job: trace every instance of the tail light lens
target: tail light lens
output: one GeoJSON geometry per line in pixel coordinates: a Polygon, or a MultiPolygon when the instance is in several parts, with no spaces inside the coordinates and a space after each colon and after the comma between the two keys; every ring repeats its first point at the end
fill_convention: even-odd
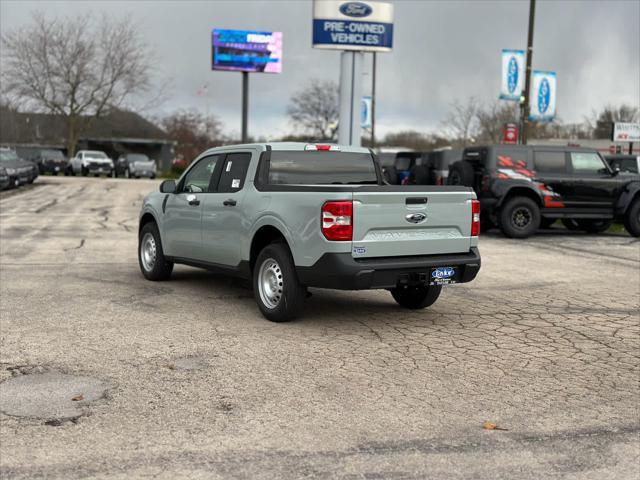
{"type": "Polygon", "coordinates": [[[471,236],[475,237],[479,236],[480,232],[480,202],[477,200],[472,200],[472,211],[471,232],[471,236]]]}
{"type": "Polygon", "coordinates": [[[353,234],[353,205],[352,201],[331,201],[325,203],[322,208],[321,223],[322,221],[322,233],[329,241],[351,241],[353,234]]]}

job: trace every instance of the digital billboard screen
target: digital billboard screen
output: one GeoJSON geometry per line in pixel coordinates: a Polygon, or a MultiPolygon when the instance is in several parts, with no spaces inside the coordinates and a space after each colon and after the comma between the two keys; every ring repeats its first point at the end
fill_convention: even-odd
{"type": "Polygon", "coordinates": [[[212,70],[219,70],[248,72],[281,73],[282,67],[282,32],[271,32],[221,29],[213,29],[212,34],[212,70]]]}

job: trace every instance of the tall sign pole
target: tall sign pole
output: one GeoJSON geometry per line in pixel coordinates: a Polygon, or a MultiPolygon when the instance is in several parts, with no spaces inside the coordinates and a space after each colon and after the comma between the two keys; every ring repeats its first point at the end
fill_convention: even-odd
{"type": "Polygon", "coordinates": [[[376,102],[375,98],[376,88],[376,61],[377,53],[373,51],[372,68],[372,82],[371,105],[371,141],[370,139],[371,149],[375,148],[375,108],[376,102]]]}
{"type": "Polygon", "coordinates": [[[361,134],[362,76],[363,52],[391,51],[393,35],[393,7],[392,3],[363,0],[353,1],[337,0],[314,0],[313,9],[313,47],[318,48],[342,50],[341,61],[339,102],[338,143],[348,145],[361,146],[361,134]]]}
{"type": "Polygon", "coordinates": [[[249,72],[243,70],[242,75],[242,114],[241,137],[241,143],[248,143],[248,105],[249,101],[248,96],[249,96],[248,92],[249,88],[248,86],[249,82],[249,72]]]}
{"type": "Polygon", "coordinates": [[[530,0],[528,34],[526,60],[526,71],[524,95],[524,101],[521,105],[521,119],[522,123],[521,140],[522,145],[527,143],[528,133],[527,129],[529,112],[530,112],[530,94],[531,72],[532,68],[533,46],[535,11],[536,0],[530,0]]]}

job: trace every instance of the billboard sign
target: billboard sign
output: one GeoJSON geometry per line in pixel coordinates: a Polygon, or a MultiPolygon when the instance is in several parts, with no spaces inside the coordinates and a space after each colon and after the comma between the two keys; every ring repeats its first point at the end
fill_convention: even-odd
{"type": "Polygon", "coordinates": [[[393,40],[393,7],[391,3],[372,1],[314,0],[313,9],[313,47],[318,48],[364,51],[391,51],[393,40]]]}
{"type": "Polygon", "coordinates": [[[282,32],[270,32],[241,30],[213,29],[212,34],[212,70],[218,70],[248,72],[281,73],[282,69],[282,32]]]}
{"type": "Polygon", "coordinates": [[[500,95],[500,99],[519,101],[524,89],[525,79],[526,74],[525,69],[525,50],[518,50],[502,49],[502,77],[500,95]]]}
{"type": "Polygon", "coordinates": [[[361,104],[361,127],[365,129],[371,128],[372,124],[372,113],[371,109],[372,103],[372,96],[366,96],[362,97],[361,104]]]}
{"type": "Polygon", "coordinates": [[[640,123],[632,123],[614,122],[612,140],[616,142],[640,142],[640,123]]]}
{"type": "Polygon", "coordinates": [[[532,75],[530,95],[530,111],[529,120],[541,122],[550,121],[554,119],[556,112],[556,72],[533,71],[532,75]]]}

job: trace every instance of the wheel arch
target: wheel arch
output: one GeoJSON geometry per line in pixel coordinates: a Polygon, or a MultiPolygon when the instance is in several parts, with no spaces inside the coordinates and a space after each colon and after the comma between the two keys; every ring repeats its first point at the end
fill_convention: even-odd
{"type": "Polygon", "coordinates": [[[290,245],[284,233],[278,228],[270,224],[265,224],[258,228],[252,237],[249,254],[249,261],[250,271],[253,271],[257,258],[261,250],[269,244],[281,241],[286,244],[289,249],[291,249],[290,245]]]}
{"type": "Polygon", "coordinates": [[[616,213],[621,215],[625,215],[633,202],[640,197],[640,182],[633,182],[627,186],[618,198],[616,205],[616,213]]]}
{"type": "Polygon", "coordinates": [[[499,207],[503,206],[506,202],[512,198],[520,196],[527,197],[535,201],[539,208],[543,208],[543,204],[542,195],[537,191],[531,187],[522,185],[514,185],[506,190],[503,194],[498,204],[498,208],[499,207]]]}
{"type": "Polygon", "coordinates": [[[138,233],[140,233],[140,232],[145,225],[152,222],[159,226],[159,224],[156,218],[151,212],[147,211],[141,217],[139,222],[139,226],[138,233]]]}

